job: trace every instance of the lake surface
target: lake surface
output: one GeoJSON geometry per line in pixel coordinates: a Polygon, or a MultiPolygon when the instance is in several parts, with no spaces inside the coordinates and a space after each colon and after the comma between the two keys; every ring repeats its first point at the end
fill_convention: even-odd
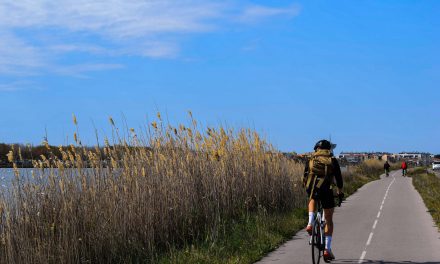
{"type": "MultiPolygon", "coordinates": [[[[10,186],[11,186],[13,179],[14,181],[15,175],[14,170],[11,168],[0,168],[0,187],[3,188],[7,188],[10,186]]],[[[24,169],[19,169],[20,176],[23,177],[30,177],[33,171],[38,171],[38,170],[31,168],[22,168],[24,169]]]]}

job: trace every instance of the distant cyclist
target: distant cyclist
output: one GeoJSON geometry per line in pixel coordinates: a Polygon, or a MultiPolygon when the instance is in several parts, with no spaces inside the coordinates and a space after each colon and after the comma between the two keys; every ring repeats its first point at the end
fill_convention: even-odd
{"type": "Polygon", "coordinates": [[[315,199],[320,199],[324,211],[324,215],[326,224],[325,229],[325,248],[323,256],[325,261],[330,261],[336,258],[335,257],[331,249],[333,229],[333,217],[335,202],[333,192],[331,186],[335,178],[337,185],[337,194],[342,194],[343,181],[339,164],[337,160],[333,155],[331,151],[331,143],[326,140],[321,140],[316,143],[314,149],[315,151],[310,159],[306,164],[303,181],[310,199],[308,204],[309,220],[306,229],[310,236],[312,232],[312,228],[314,220],[314,212],[316,209],[315,199]]]}
{"type": "Polygon", "coordinates": [[[402,176],[406,176],[407,172],[408,165],[407,165],[406,161],[403,161],[401,165],[402,172],[402,176]]]}
{"type": "Polygon", "coordinates": [[[390,165],[387,160],[384,165],[384,167],[385,173],[387,177],[389,176],[390,166],[390,165]]]}

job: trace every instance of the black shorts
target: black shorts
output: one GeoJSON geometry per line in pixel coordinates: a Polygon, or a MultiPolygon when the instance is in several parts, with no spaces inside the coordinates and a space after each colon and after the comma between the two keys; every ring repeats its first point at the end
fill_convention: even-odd
{"type": "MultiPolygon", "coordinates": [[[[335,201],[334,197],[333,190],[328,188],[323,188],[321,189],[315,190],[315,191],[312,197],[314,200],[319,199],[321,202],[322,207],[325,209],[330,209],[335,207],[335,201]]],[[[308,190],[308,194],[310,198],[310,193],[308,190]]]]}

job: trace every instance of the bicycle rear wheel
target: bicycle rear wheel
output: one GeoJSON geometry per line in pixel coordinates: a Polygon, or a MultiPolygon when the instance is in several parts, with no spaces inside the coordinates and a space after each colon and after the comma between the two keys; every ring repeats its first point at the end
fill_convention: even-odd
{"type": "Polygon", "coordinates": [[[319,264],[322,254],[322,249],[321,232],[320,219],[316,219],[312,230],[312,241],[311,245],[312,255],[313,264],[319,264]]]}

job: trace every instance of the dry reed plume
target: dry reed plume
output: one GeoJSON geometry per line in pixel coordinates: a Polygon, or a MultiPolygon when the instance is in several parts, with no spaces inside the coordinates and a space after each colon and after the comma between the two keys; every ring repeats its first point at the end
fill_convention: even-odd
{"type": "Polygon", "coordinates": [[[82,147],[78,133],[74,134],[75,145],[60,148],[62,158],[52,155],[33,162],[36,169],[30,176],[23,176],[17,169],[14,183],[7,193],[3,193],[0,202],[0,259],[2,263],[122,263],[152,262],[159,253],[167,251],[170,247],[188,244],[195,240],[215,241],[216,237],[232,219],[238,219],[250,213],[262,212],[266,213],[286,211],[303,206],[305,196],[301,187],[302,166],[284,157],[254,131],[247,129],[237,131],[223,127],[201,129],[192,117],[190,125],[173,127],[163,122],[159,114],[157,120],[151,123],[145,131],[138,134],[132,129],[127,130],[128,136],[122,137],[112,118],[113,137],[105,142],[104,146],[93,149],[82,147]]]}

